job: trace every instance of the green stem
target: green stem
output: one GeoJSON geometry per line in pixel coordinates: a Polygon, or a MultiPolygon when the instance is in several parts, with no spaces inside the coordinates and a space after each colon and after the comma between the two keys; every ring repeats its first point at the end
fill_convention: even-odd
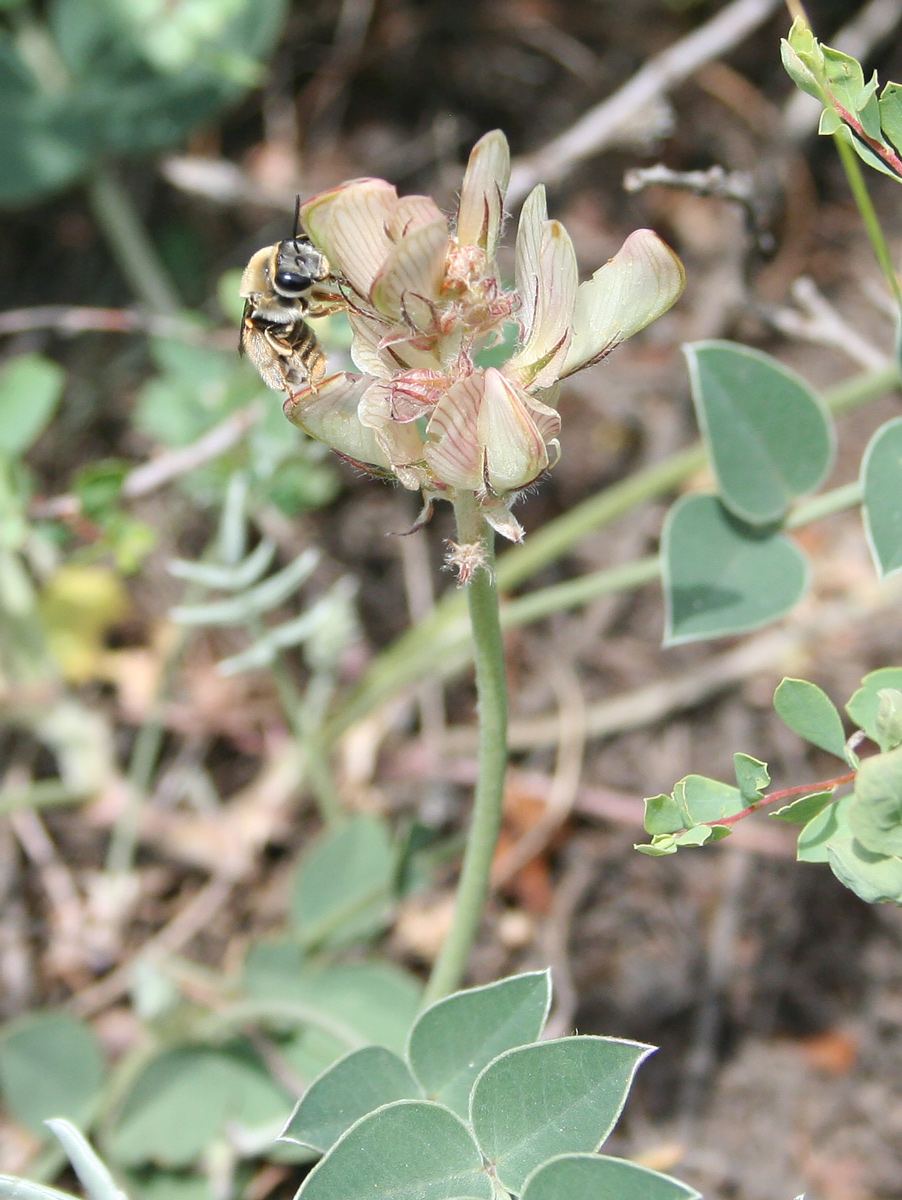
{"type": "Polygon", "coordinates": [[[902,294],[897,273],[877,214],[869,194],[859,160],[854,150],[843,137],[837,134],[834,140],[854,198],[874,251],[876,257],[895,299],[902,319],[902,294]]]}
{"type": "MultiPolygon", "coordinates": [[[[285,718],[302,751],[308,781],[323,822],[333,828],[344,819],[345,813],[336,788],[321,730],[321,721],[316,720],[291,676],[283,656],[277,653],[271,669],[273,678],[285,718]]],[[[266,629],[261,619],[250,624],[252,633],[259,637],[266,629]]],[[[307,690],[314,685],[312,680],[307,690]]]]}
{"type": "Polygon", "coordinates": [[[479,733],[478,770],[471,821],[456,898],[454,917],[424,993],[423,1004],[427,1005],[453,992],[460,985],[478,929],[489,888],[491,867],[500,831],[507,760],[507,730],[508,704],[503,643],[499,615],[499,598],[494,572],[492,536],[472,496],[464,496],[454,504],[460,544],[485,544],[488,562],[485,568],[477,569],[467,588],[477,688],[479,733]]]}
{"type": "MultiPolygon", "coordinates": [[[[444,675],[465,665],[470,651],[464,597],[457,590],[443,596],[431,613],[383,650],[324,727],[324,737],[329,744],[360,719],[394,695],[439,668],[444,675]]],[[[500,557],[497,573],[499,591],[511,590],[570,551],[584,536],[596,532],[641,504],[674,491],[705,463],[704,447],[699,443],[589,498],[528,537],[528,541],[500,557]]],[[[540,590],[511,602],[502,608],[502,624],[506,628],[608,593],[650,581],[657,573],[656,559],[649,558],[540,590]]],[[[834,414],[852,410],[900,385],[900,370],[895,364],[857,376],[822,394],[824,402],[834,414]]]]}
{"type": "Polygon", "coordinates": [[[170,316],[177,314],[182,306],[170,277],[137,212],[129,193],[110,168],[100,167],[87,185],[87,195],[96,220],[107,240],[114,257],[129,285],[142,304],[153,313],[170,316]]]}

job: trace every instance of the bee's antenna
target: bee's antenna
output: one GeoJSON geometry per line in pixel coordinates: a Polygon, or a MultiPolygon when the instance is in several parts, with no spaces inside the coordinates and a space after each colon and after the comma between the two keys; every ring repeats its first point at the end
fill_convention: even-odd
{"type": "Polygon", "coordinates": [[[296,201],[294,221],[294,230],[293,239],[296,243],[300,233],[300,212],[301,202],[300,195],[296,194],[296,201]]]}

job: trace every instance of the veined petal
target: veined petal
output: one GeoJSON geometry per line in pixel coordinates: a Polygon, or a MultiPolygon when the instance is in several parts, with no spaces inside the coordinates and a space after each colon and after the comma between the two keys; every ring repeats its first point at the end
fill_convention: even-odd
{"type": "Polygon", "coordinates": [[[347,182],[336,188],[313,197],[301,206],[301,220],[310,237],[326,255],[334,269],[338,270],[361,296],[368,297],[373,282],[394,247],[387,231],[398,202],[396,189],[384,180],[373,178],[364,178],[347,182]]]}
{"type": "Polygon", "coordinates": [[[483,489],[483,450],[478,438],[477,426],[485,379],[481,372],[475,372],[451,386],[436,405],[426,431],[425,457],[439,481],[451,487],[475,490],[483,489]]]}
{"type": "Polygon", "coordinates": [[[387,231],[390,238],[396,242],[408,235],[421,226],[447,219],[431,196],[409,195],[400,198],[393,214],[387,231]]]}
{"type": "Polygon", "coordinates": [[[543,227],[547,219],[547,208],[545,186],[540,184],[535,187],[525,200],[521,211],[516,241],[515,260],[516,287],[521,303],[519,315],[523,328],[523,342],[529,341],[534,326],[538,302],[538,282],[540,271],[540,259],[542,247],[543,227]]]}
{"type": "Polygon", "coordinates": [[[398,372],[410,369],[440,370],[442,366],[440,359],[436,353],[413,346],[407,338],[410,331],[375,318],[352,310],[347,314],[354,333],[351,349],[351,356],[356,366],[363,372],[381,379],[388,379],[398,372]]]}
{"type": "MultiPolygon", "coordinates": [[[[506,364],[506,370],[524,385],[540,388],[550,386],[558,376],[567,351],[569,334],[577,293],[578,271],[575,253],[570,237],[559,221],[543,221],[538,259],[532,277],[524,277],[523,286],[528,289],[524,297],[524,306],[529,316],[529,331],[521,348],[506,364]]],[[[523,271],[527,270],[526,257],[533,257],[533,248],[530,244],[523,254],[523,271]]],[[[518,276],[521,263],[518,255],[518,276]]],[[[531,244],[531,233],[526,236],[531,244]]]]}
{"type": "MultiPolygon", "coordinates": [[[[533,416],[535,408],[528,394],[494,368],[485,371],[485,385],[477,422],[478,441],[484,452],[484,481],[495,494],[502,494],[526,486],[537,478],[548,465],[548,453],[544,438],[533,416]]],[[[557,429],[561,426],[558,416],[557,429]]]]}
{"type": "Polygon", "coordinates": [[[326,379],[316,388],[311,388],[295,394],[285,402],[283,409],[289,420],[311,436],[325,443],[337,452],[358,462],[390,470],[391,462],[380,446],[374,431],[360,423],[357,411],[360,399],[374,382],[373,378],[347,373],[339,373],[326,379]]]}
{"type": "Polygon", "coordinates": [[[424,441],[416,421],[402,422],[397,420],[394,410],[392,385],[380,382],[372,385],[361,398],[357,412],[361,424],[374,431],[378,444],[388,458],[392,468],[400,477],[405,469],[424,462],[424,441]]]}
{"type": "Polygon", "coordinates": [[[377,310],[394,321],[409,321],[421,329],[428,329],[434,322],[434,304],[438,303],[450,240],[446,219],[441,216],[438,221],[420,226],[401,239],[385,261],[373,284],[371,292],[372,303],[377,310]]]}
{"type": "Polygon", "coordinates": [[[489,262],[494,258],[500,234],[503,215],[503,203],[510,176],[510,152],[506,137],[500,130],[493,130],[479,139],[471,152],[461,189],[457,223],[457,237],[460,244],[477,246],[485,251],[489,262]]]}
{"type": "Polygon", "coordinates": [[[630,235],[616,255],[579,287],[573,317],[573,335],[560,376],[565,376],[596,362],[622,341],[644,328],[668,310],[680,296],[685,285],[685,274],[680,259],[652,230],[640,229],[630,235]]]}

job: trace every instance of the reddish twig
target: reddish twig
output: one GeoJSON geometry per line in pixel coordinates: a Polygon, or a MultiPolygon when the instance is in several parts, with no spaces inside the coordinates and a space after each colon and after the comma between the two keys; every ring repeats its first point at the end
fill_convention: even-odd
{"type": "Polygon", "coordinates": [[[837,101],[835,97],[829,90],[825,89],[827,95],[837,114],[859,139],[875,154],[884,161],[897,176],[902,180],[902,158],[867,133],[859,120],[837,101]]]}
{"type": "Polygon", "coordinates": [[[752,813],[775,802],[797,796],[831,790],[851,781],[856,777],[858,771],[852,771],[844,775],[827,780],[783,789],[769,793],[753,804],[731,816],[699,823],[703,825],[714,826],[731,826],[752,813]]]}

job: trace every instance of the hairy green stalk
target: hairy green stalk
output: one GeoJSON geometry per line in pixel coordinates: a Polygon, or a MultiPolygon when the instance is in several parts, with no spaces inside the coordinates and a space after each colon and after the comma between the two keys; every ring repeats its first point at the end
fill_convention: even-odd
{"type": "MultiPolygon", "coordinates": [[[[498,562],[497,576],[499,591],[511,590],[573,549],[585,535],[596,532],[645,502],[672,493],[706,462],[703,444],[698,443],[596,494],[530,535],[524,544],[506,552],[498,562]]],[[[376,658],[365,675],[324,726],[324,738],[330,743],[362,717],[439,667],[444,676],[465,665],[470,653],[465,599],[457,590],[443,596],[431,614],[400,636],[376,658]]],[[[503,628],[519,625],[616,591],[637,587],[658,577],[657,557],[649,557],[530,593],[503,605],[501,618],[503,628]]],[[[859,375],[822,394],[827,407],[835,414],[856,408],[900,385],[900,370],[894,363],[885,368],[859,375]]],[[[808,504],[820,503],[820,496],[808,504]]]]}
{"type": "Polygon", "coordinates": [[[491,867],[500,831],[507,760],[508,699],[497,584],[494,573],[493,537],[472,496],[466,496],[454,503],[460,545],[485,544],[487,559],[485,567],[477,568],[467,588],[477,689],[479,730],[478,773],[467,843],[457,892],[453,919],[422,999],[425,1006],[455,991],[460,985],[488,895],[491,867]]]}

